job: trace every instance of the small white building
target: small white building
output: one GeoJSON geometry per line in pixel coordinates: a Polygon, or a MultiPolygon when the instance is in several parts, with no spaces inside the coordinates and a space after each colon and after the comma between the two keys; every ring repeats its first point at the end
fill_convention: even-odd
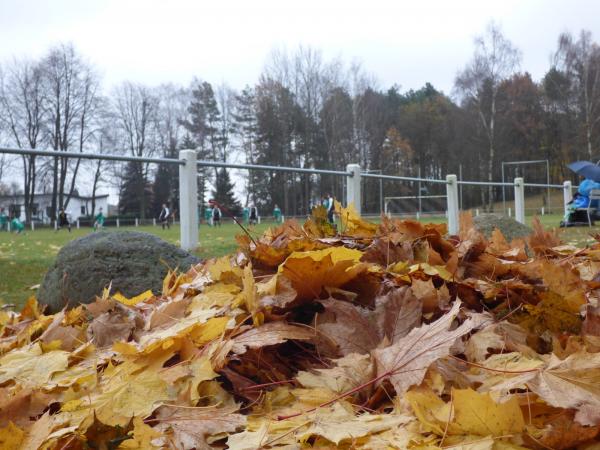
{"type": "MultiPolygon", "coordinates": [[[[37,222],[48,224],[52,224],[56,217],[50,217],[52,198],[52,194],[41,193],[35,195],[32,214],[32,219],[37,222]]],[[[67,215],[70,221],[74,221],[81,217],[92,214],[92,197],[81,196],[75,193],[71,197],[66,210],[67,215]]],[[[0,209],[3,208],[5,213],[11,216],[17,215],[21,221],[25,221],[26,216],[25,212],[23,195],[2,195],[0,198],[0,209]]],[[[95,199],[95,213],[97,214],[101,207],[105,216],[108,216],[108,193],[101,195],[97,195],[95,199]]]]}

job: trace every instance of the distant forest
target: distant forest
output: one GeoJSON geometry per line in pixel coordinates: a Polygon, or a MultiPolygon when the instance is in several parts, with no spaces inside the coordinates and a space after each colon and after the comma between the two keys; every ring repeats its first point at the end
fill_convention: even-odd
{"type": "MultiPolygon", "coordinates": [[[[72,160],[59,156],[63,151],[107,153],[177,158],[180,148],[197,149],[199,159],[245,163],[343,170],[348,163],[359,163],[364,171],[379,171],[383,174],[440,178],[452,172],[470,180],[499,180],[502,161],[549,159],[552,182],[572,177],[565,164],[578,159],[600,160],[600,48],[588,31],[560,34],[546,74],[535,81],[521,64],[521,53],[493,23],[475,40],[472,59],[457,73],[452,93],[443,93],[427,82],[418,90],[401,91],[402,73],[398,74],[398,85],[383,87],[359,64],[347,64],[339,59],[325,60],[318,49],[301,47],[292,52],[273,51],[257,82],[237,92],[225,84],[215,85],[197,78],[187,87],[169,84],[152,87],[129,81],[105,91],[97,71],[70,43],[53,47],[40,59],[20,58],[0,63],[0,146],[56,150],[57,158],[0,156],[0,194],[24,194],[28,219],[36,202],[36,192],[54,192],[53,213],[66,205],[76,191],[95,196],[101,186],[115,186],[120,192],[120,212],[142,218],[156,216],[163,201],[177,208],[177,167],[72,160]],[[7,183],[7,177],[13,178],[22,173],[22,183],[7,183]]],[[[202,170],[198,183],[202,209],[211,197],[238,213],[242,205],[254,203],[266,216],[277,203],[286,215],[303,215],[325,192],[343,198],[343,178],[264,171],[246,172],[212,168],[202,170]],[[244,190],[243,198],[232,194],[244,190]]],[[[465,191],[463,206],[488,206],[501,198],[501,191],[484,188],[465,191]]],[[[364,180],[363,211],[379,212],[379,180],[364,180]]],[[[385,182],[386,195],[415,195],[417,187],[412,183],[385,182]]],[[[529,182],[545,182],[545,170],[526,171],[529,182]]],[[[434,194],[444,186],[432,187],[427,191],[434,194]]]]}

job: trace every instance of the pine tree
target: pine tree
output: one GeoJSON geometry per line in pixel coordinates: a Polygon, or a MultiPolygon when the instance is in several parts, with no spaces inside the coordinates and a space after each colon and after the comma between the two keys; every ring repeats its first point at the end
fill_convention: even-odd
{"type": "MultiPolygon", "coordinates": [[[[233,115],[235,126],[235,131],[239,139],[240,146],[244,154],[246,164],[255,164],[258,157],[258,151],[256,143],[257,138],[258,128],[256,113],[256,98],[253,89],[247,85],[235,99],[235,111],[233,115]]],[[[259,171],[248,171],[248,174],[243,178],[246,178],[246,193],[245,204],[252,202],[256,204],[256,189],[260,176],[259,171]]]]}
{"type": "Polygon", "coordinates": [[[121,214],[130,214],[143,219],[151,214],[152,196],[152,187],[146,178],[142,164],[138,162],[127,163],[123,177],[123,183],[121,187],[119,209],[121,214]],[[144,198],[141,199],[139,193],[143,192],[144,198]]]}
{"type": "MultiPolygon", "coordinates": [[[[218,171],[218,175],[213,194],[213,199],[226,208],[232,214],[236,216],[240,215],[241,211],[241,206],[234,193],[234,185],[230,178],[229,172],[224,168],[220,168],[218,171]]],[[[223,211],[221,212],[225,213],[227,212],[223,211]]]]}
{"type": "Polygon", "coordinates": [[[162,208],[162,204],[167,204],[171,209],[175,205],[172,200],[171,196],[172,192],[172,184],[177,182],[177,178],[173,179],[171,171],[169,170],[169,166],[165,164],[159,164],[152,187],[152,191],[153,195],[152,200],[152,214],[154,218],[159,215],[162,208]]]}
{"type": "MultiPolygon", "coordinates": [[[[197,86],[191,91],[192,97],[188,110],[189,119],[182,121],[183,126],[187,129],[190,134],[188,144],[194,142],[193,146],[189,145],[184,148],[198,148],[197,157],[201,160],[217,160],[220,146],[220,139],[218,127],[218,123],[220,119],[220,114],[211,84],[207,82],[198,82],[197,86]]],[[[204,205],[204,192],[206,183],[209,179],[209,174],[207,169],[201,169],[200,184],[200,191],[203,203],[204,205]]],[[[214,172],[215,186],[217,183],[218,171],[215,167],[214,172]]]]}

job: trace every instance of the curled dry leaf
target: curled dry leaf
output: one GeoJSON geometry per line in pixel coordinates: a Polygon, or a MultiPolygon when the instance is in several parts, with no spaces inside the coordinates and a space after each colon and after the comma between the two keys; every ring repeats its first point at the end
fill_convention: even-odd
{"type": "Polygon", "coordinates": [[[234,338],[232,350],[239,355],[245,353],[248,348],[253,349],[258,349],[267,346],[279,344],[291,339],[304,340],[309,340],[315,337],[314,331],[308,327],[304,327],[293,325],[283,322],[271,322],[260,327],[251,329],[242,333],[234,338]]]}

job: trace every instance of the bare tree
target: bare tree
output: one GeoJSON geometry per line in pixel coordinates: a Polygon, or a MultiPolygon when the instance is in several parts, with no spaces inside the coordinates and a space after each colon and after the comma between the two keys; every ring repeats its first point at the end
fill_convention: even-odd
{"type": "Polygon", "coordinates": [[[220,113],[217,126],[219,137],[217,140],[218,145],[220,146],[221,160],[227,161],[234,125],[234,119],[233,115],[234,103],[236,94],[234,90],[224,83],[216,87],[216,100],[220,113]]]}
{"type": "Polygon", "coordinates": [[[559,46],[554,59],[554,68],[561,71],[566,75],[582,114],[585,132],[585,139],[588,156],[591,160],[596,153],[598,148],[594,148],[593,141],[595,129],[600,122],[600,47],[593,41],[591,31],[582,30],[576,42],[570,33],[564,33],[559,36],[559,46]]]}
{"type": "MultiPolygon", "coordinates": [[[[497,98],[501,83],[517,70],[520,63],[521,53],[502,33],[498,25],[492,22],[488,25],[485,35],[475,39],[475,49],[473,57],[462,72],[457,75],[455,82],[456,91],[465,100],[474,104],[487,139],[488,146],[487,165],[486,169],[488,181],[493,181],[494,163],[496,147],[497,98]]],[[[488,187],[488,208],[492,210],[493,200],[493,186],[488,187]]]]}
{"type": "MultiPolygon", "coordinates": [[[[6,65],[3,71],[0,71],[0,121],[8,131],[9,141],[20,148],[36,148],[41,138],[43,125],[46,118],[44,107],[43,73],[38,63],[26,60],[15,60],[10,64],[6,65]]],[[[34,207],[37,170],[35,155],[21,156],[23,171],[23,190],[26,220],[30,222],[34,207]]]]}
{"type": "MultiPolygon", "coordinates": [[[[114,90],[113,97],[115,114],[121,133],[125,148],[133,156],[141,157],[154,155],[157,149],[156,117],[159,101],[150,88],[146,86],[129,82],[125,82],[114,90]]],[[[131,186],[135,198],[125,199],[126,201],[137,202],[139,215],[143,220],[146,216],[149,205],[149,199],[146,191],[149,177],[149,165],[135,162],[128,165],[129,169],[128,178],[130,178],[131,186]]],[[[120,199],[122,206],[124,199],[120,199]]]]}
{"type": "MultiPolygon", "coordinates": [[[[98,78],[93,69],[76,51],[72,44],[61,44],[51,49],[42,62],[44,83],[46,87],[45,98],[47,105],[48,122],[47,129],[51,147],[58,152],[66,152],[75,149],[82,153],[85,145],[90,138],[89,124],[96,109],[99,83],[98,78]]],[[[69,158],[57,155],[53,160],[52,201],[52,214],[56,215],[57,208],[62,208],[67,206],[74,191],[81,160],[77,160],[72,164],[69,158]]]]}
{"type": "Polygon", "coordinates": [[[176,151],[185,131],[185,127],[182,123],[187,114],[187,110],[190,100],[190,95],[188,89],[172,84],[164,84],[155,89],[155,94],[158,99],[157,112],[155,116],[160,149],[162,150],[163,156],[172,158],[177,157],[176,151]]]}

